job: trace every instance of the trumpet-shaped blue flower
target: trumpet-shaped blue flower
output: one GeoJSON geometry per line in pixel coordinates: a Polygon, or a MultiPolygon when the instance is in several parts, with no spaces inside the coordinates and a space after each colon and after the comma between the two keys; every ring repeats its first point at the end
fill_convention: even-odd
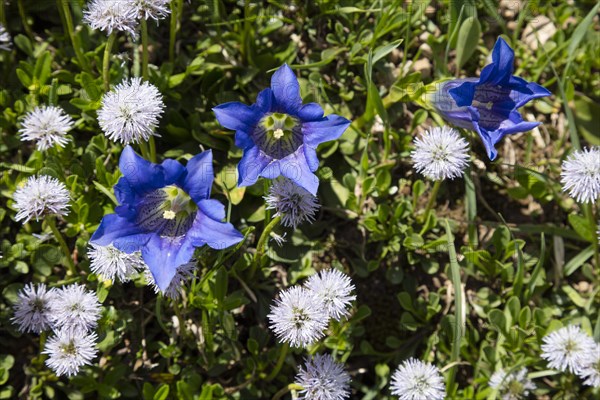
{"type": "Polygon", "coordinates": [[[223,249],[241,241],[243,237],[230,223],[220,222],[225,218],[224,206],[216,200],[209,199],[213,179],[212,154],[210,150],[201,153],[190,159],[185,167],[175,160],[168,159],[159,164],[152,163],[138,156],[129,145],[120,156],[119,167],[123,175],[113,189],[120,205],[115,208],[115,213],[105,216],[91,239],[92,243],[104,246],[111,244],[118,249],[127,253],[141,251],[143,260],[148,266],[158,287],[164,292],[175,275],[178,267],[190,261],[196,248],[206,244],[215,249],[223,249]]]}
{"type": "Polygon", "coordinates": [[[512,75],[513,71],[514,52],[502,38],[498,38],[492,53],[492,63],[483,68],[479,79],[475,78],[457,79],[443,82],[441,88],[435,92],[431,101],[437,112],[450,122],[459,127],[476,131],[481,138],[491,161],[498,155],[495,146],[505,135],[528,131],[538,126],[540,122],[525,122],[517,109],[533,99],[550,95],[548,90],[537,84],[512,75]]]}
{"type": "Polygon", "coordinates": [[[316,153],[316,147],[321,143],[339,138],[350,124],[349,120],[334,114],[324,116],[324,112],[320,105],[313,103],[302,104],[298,80],[289,66],[285,64],[272,75],[271,87],[260,92],[255,103],[251,106],[238,102],[225,103],[213,108],[219,123],[227,129],[235,130],[235,144],[243,150],[243,156],[238,166],[239,177],[238,186],[246,186],[254,184],[259,177],[273,179],[282,175],[316,196],[319,182],[314,172],[320,164],[316,153]]]}

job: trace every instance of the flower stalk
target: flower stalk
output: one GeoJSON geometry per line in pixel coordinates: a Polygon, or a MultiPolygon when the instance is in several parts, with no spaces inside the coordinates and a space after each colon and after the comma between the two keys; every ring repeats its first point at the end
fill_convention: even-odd
{"type": "Polygon", "coordinates": [[[63,236],[60,232],[57,227],[53,216],[47,216],[45,219],[52,232],[59,244],[67,259],[68,267],[67,275],[71,275],[76,276],[77,272],[71,253],[67,244],[63,236]]]}
{"type": "Polygon", "coordinates": [[[116,39],[116,31],[113,31],[109,36],[104,50],[103,65],[103,75],[104,89],[107,93],[110,89],[110,61],[111,51],[114,43],[116,39]]]}
{"type": "Polygon", "coordinates": [[[261,235],[258,242],[255,254],[253,260],[252,268],[250,272],[250,277],[254,276],[257,267],[260,263],[260,261],[266,250],[266,245],[271,233],[274,228],[278,226],[281,220],[281,216],[276,216],[278,217],[273,218],[270,223],[266,226],[261,235]]]}
{"type": "Polygon", "coordinates": [[[278,359],[274,368],[271,372],[265,379],[266,382],[269,382],[273,380],[279,373],[284,363],[286,357],[289,350],[289,343],[287,342],[280,347],[278,359]]]}

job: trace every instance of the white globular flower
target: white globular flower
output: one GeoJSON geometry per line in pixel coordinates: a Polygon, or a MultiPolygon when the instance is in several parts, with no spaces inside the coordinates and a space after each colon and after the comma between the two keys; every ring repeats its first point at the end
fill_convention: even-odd
{"type": "Polygon", "coordinates": [[[55,327],[65,330],[80,331],[88,331],[96,327],[101,311],[101,306],[96,294],[86,290],[85,286],[77,284],[73,284],[62,288],[56,292],[55,298],[50,307],[52,321],[55,327]]]}
{"type": "Polygon", "coordinates": [[[10,35],[2,24],[0,24],[0,48],[1,50],[10,51],[11,49],[11,39],[10,35]]]}
{"type": "Polygon", "coordinates": [[[282,224],[287,227],[292,227],[296,229],[298,225],[305,221],[313,222],[315,214],[319,207],[317,198],[305,189],[297,185],[287,178],[273,180],[268,196],[264,197],[267,205],[266,209],[272,209],[276,210],[275,216],[281,216],[282,224]]]}
{"type": "Polygon", "coordinates": [[[391,385],[391,390],[393,395],[398,396],[400,400],[443,400],[445,397],[445,387],[443,378],[438,368],[429,363],[425,363],[413,358],[411,358],[401,363],[392,376],[391,385]]]}
{"type": "Polygon", "coordinates": [[[45,284],[41,283],[37,285],[30,283],[23,288],[18,294],[18,300],[14,307],[14,315],[12,319],[13,323],[17,324],[19,332],[31,332],[40,333],[52,328],[52,323],[50,317],[50,305],[54,300],[55,294],[54,290],[47,290],[45,284]]]}
{"type": "Polygon", "coordinates": [[[349,277],[340,271],[334,268],[326,270],[321,270],[319,273],[312,276],[305,282],[305,287],[312,292],[323,303],[328,316],[338,321],[347,316],[350,311],[349,307],[352,301],[356,300],[356,296],[351,293],[355,288],[349,277]]]}
{"type": "Polygon", "coordinates": [[[37,177],[29,177],[25,184],[18,188],[13,194],[14,206],[17,210],[16,219],[18,221],[24,220],[23,223],[27,222],[33,217],[37,221],[45,215],[58,215],[63,216],[68,214],[70,195],[65,185],[56,179],[46,175],[37,177]]]}
{"type": "Polygon", "coordinates": [[[169,5],[172,0],[133,0],[134,3],[138,12],[138,18],[142,18],[147,20],[151,18],[157,21],[166,17],[170,12],[169,5]]]}
{"type": "Polygon", "coordinates": [[[107,137],[114,141],[118,141],[124,144],[138,143],[142,141],[147,141],[152,135],[156,135],[154,131],[158,124],[159,118],[163,112],[164,106],[161,94],[155,86],[138,78],[133,78],[129,81],[124,81],[116,86],[115,90],[104,95],[101,107],[98,111],[98,120],[101,128],[107,137]]]}
{"type": "Polygon", "coordinates": [[[140,253],[136,252],[129,254],[116,248],[111,244],[107,246],[102,246],[94,243],[90,243],[90,247],[87,254],[90,260],[90,267],[91,271],[99,275],[104,279],[114,280],[115,278],[122,282],[130,281],[132,275],[136,274],[140,270],[147,267],[143,260],[140,253]]]}
{"type": "Polygon", "coordinates": [[[156,282],[149,268],[145,268],[145,276],[148,283],[153,289],[156,294],[161,293],[166,297],[173,299],[177,299],[181,296],[181,292],[186,282],[194,277],[194,272],[196,269],[196,261],[194,260],[185,264],[180,265],[177,269],[175,274],[166,290],[162,293],[156,282]]]}
{"type": "Polygon", "coordinates": [[[497,390],[503,400],[518,400],[528,398],[531,392],[536,389],[536,385],[526,376],[528,372],[526,368],[523,368],[518,371],[508,373],[502,369],[500,369],[493,374],[490,379],[489,382],[490,387],[497,390]]]}
{"type": "Polygon", "coordinates": [[[461,137],[457,131],[447,126],[440,127],[435,127],[424,133],[421,138],[415,138],[414,143],[415,149],[411,152],[411,156],[415,170],[428,178],[435,181],[460,177],[464,174],[464,170],[468,165],[469,156],[468,152],[469,148],[467,141],[461,137]]]}
{"type": "Polygon", "coordinates": [[[584,380],[583,384],[597,388],[600,388],[600,343],[595,343],[593,350],[588,354],[584,361],[581,369],[577,373],[580,378],[584,380]]]}
{"type": "Polygon", "coordinates": [[[42,353],[48,355],[46,365],[54,371],[57,376],[67,375],[68,376],[76,375],[82,366],[91,364],[92,359],[96,357],[97,351],[96,347],[97,335],[95,332],[90,333],[83,331],[76,330],[60,329],[53,336],[49,338],[42,353]]]}
{"type": "Polygon", "coordinates": [[[138,10],[132,0],[92,0],[84,12],[84,20],[91,28],[103,31],[108,35],[115,31],[121,31],[129,33],[135,38],[136,34],[138,10]]]}
{"type": "Polygon", "coordinates": [[[594,340],[581,330],[579,326],[569,325],[544,336],[541,348],[542,352],[541,357],[548,361],[548,366],[564,372],[568,371],[575,373],[583,367],[587,358],[593,350],[595,346],[594,340]]]}
{"type": "Polygon", "coordinates": [[[293,287],[281,292],[279,297],[271,307],[268,317],[270,321],[270,327],[281,342],[288,343],[295,347],[306,347],[312,344],[323,336],[328,324],[329,317],[327,313],[323,308],[323,304],[305,288],[298,286],[293,287]]]}
{"type": "Polygon", "coordinates": [[[350,376],[344,369],[343,365],[335,361],[331,355],[327,354],[316,354],[312,360],[307,357],[304,368],[300,367],[295,382],[304,388],[299,392],[301,395],[298,400],[340,400],[347,399],[350,395],[349,385],[350,381],[350,376]]]}
{"type": "Polygon", "coordinates": [[[563,187],[563,191],[568,191],[570,196],[574,198],[581,203],[595,202],[600,196],[600,146],[595,146],[590,149],[585,149],[581,151],[576,151],[569,155],[562,165],[561,180],[563,187]]]}
{"type": "Polygon", "coordinates": [[[65,113],[63,109],[53,106],[44,106],[42,107],[37,107],[26,115],[22,123],[22,128],[18,131],[20,132],[22,141],[35,141],[37,150],[44,151],[56,145],[63,147],[69,140],[66,135],[72,127],[74,123],[73,119],[65,113]]]}

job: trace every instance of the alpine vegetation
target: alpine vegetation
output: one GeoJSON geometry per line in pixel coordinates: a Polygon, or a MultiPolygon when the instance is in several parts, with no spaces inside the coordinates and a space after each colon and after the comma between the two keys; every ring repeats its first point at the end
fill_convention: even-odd
{"type": "Polygon", "coordinates": [[[36,285],[29,283],[23,289],[19,291],[17,301],[14,307],[14,315],[12,318],[12,322],[17,325],[20,332],[33,332],[38,334],[52,328],[51,313],[51,305],[55,300],[55,292],[53,289],[47,290],[46,285],[42,283],[36,285]]]}
{"type": "Polygon", "coordinates": [[[336,362],[330,354],[317,354],[312,359],[306,356],[304,367],[300,367],[296,378],[295,383],[303,388],[300,392],[301,396],[299,399],[312,400],[341,400],[349,398],[350,394],[350,376],[344,369],[344,365],[336,362]]]}
{"type": "Polygon", "coordinates": [[[270,327],[281,342],[288,343],[294,347],[302,347],[306,348],[324,336],[326,329],[328,325],[329,317],[327,313],[323,308],[323,304],[305,288],[299,286],[295,286],[281,292],[273,305],[268,316],[270,323],[270,327]]]}
{"type": "Polygon", "coordinates": [[[395,371],[392,376],[391,383],[391,392],[401,400],[444,400],[446,395],[444,381],[439,369],[432,365],[413,358],[411,358],[402,362],[395,371]]]}
{"type": "Polygon", "coordinates": [[[350,121],[340,116],[333,114],[325,116],[322,107],[315,103],[302,104],[299,82],[289,66],[285,63],[272,76],[271,87],[263,90],[258,94],[256,102],[251,106],[238,102],[230,102],[216,106],[213,110],[219,123],[227,129],[235,130],[235,144],[244,151],[243,156],[238,165],[239,178],[238,186],[246,186],[254,184],[259,177],[274,179],[280,176],[286,177],[313,195],[317,192],[319,181],[314,173],[319,167],[316,148],[319,144],[339,138],[350,125],[350,121]]]}
{"type": "Polygon", "coordinates": [[[102,279],[109,280],[118,280],[122,282],[126,282],[130,280],[133,275],[147,268],[139,252],[129,254],[114,247],[113,245],[103,246],[92,243],[91,242],[87,254],[90,261],[90,267],[91,271],[99,275],[102,279]]]}
{"type": "Polygon", "coordinates": [[[275,216],[281,216],[281,222],[283,226],[295,228],[303,222],[313,222],[319,206],[317,197],[312,194],[302,187],[295,184],[292,180],[285,178],[278,178],[273,180],[269,190],[269,194],[265,197],[266,209],[272,209],[276,210],[275,216]]]}
{"type": "Polygon", "coordinates": [[[96,327],[101,314],[101,305],[96,294],[88,291],[83,285],[77,284],[73,284],[57,290],[50,304],[50,317],[55,328],[67,331],[82,331],[87,332],[96,327]]]}
{"type": "Polygon", "coordinates": [[[130,0],[91,0],[84,11],[84,21],[93,29],[101,30],[109,35],[116,31],[128,32],[134,38],[137,34],[136,30],[137,24],[138,9],[134,1],[130,0]]]}
{"type": "Polygon", "coordinates": [[[568,156],[562,164],[561,181],[563,185],[563,191],[567,192],[580,203],[595,203],[600,197],[600,146],[594,146],[594,147],[574,152],[568,156]]]}
{"type": "Polygon", "coordinates": [[[70,116],[66,115],[63,109],[53,106],[37,107],[28,113],[22,123],[22,128],[18,131],[20,132],[22,141],[34,141],[38,150],[44,151],[55,146],[64,147],[69,140],[67,136],[68,131],[73,127],[74,122],[70,116]]]}
{"type": "Polygon", "coordinates": [[[96,357],[97,351],[96,347],[97,335],[95,332],[90,333],[81,330],[59,329],[54,335],[49,338],[42,353],[48,355],[46,365],[54,371],[57,376],[67,375],[68,376],[76,375],[82,366],[91,364],[92,359],[96,357]]]}
{"type": "Polygon", "coordinates": [[[225,214],[224,206],[217,201],[209,198],[214,177],[211,151],[205,151],[191,158],[185,167],[176,160],[167,159],[160,164],[154,164],[138,156],[131,147],[127,146],[122,152],[119,162],[119,167],[123,176],[114,187],[115,195],[119,203],[114,213],[105,216],[91,238],[91,243],[106,246],[111,244],[116,248],[129,254],[140,250],[143,259],[153,275],[154,281],[161,291],[166,291],[176,274],[178,267],[190,261],[196,248],[206,245],[214,249],[224,249],[241,241],[243,237],[231,224],[223,221],[225,214]]]}
{"type": "Polygon", "coordinates": [[[479,78],[468,78],[449,80],[435,84],[440,86],[429,100],[437,112],[449,122],[459,127],[476,131],[479,135],[487,151],[488,157],[492,160],[496,159],[497,153],[495,146],[504,136],[531,130],[541,123],[524,121],[517,109],[534,99],[551,95],[549,91],[540,85],[512,75],[514,68],[514,52],[502,37],[497,40],[492,52],[492,63],[484,67],[479,78]]]}
{"type": "Polygon", "coordinates": [[[323,270],[309,278],[304,285],[309,291],[320,300],[323,305],[324,309],[329,317],[339,321],[349,315],[351,303],[357,298],[351,293],[355,288],[350,278],[339,270],[332,268],[331,269],[323,270]]]}
{"type": "Polygon", "coordinates": [[[98,123],[105,134],[109,139],[125,144],[138,143],[142,141],[148,141],[151,136],[159,136],[154,132],[158,125],[159,119],[164,109],[164,105],[161,94],[155,86],[138,78],[132,78],[131,80],[122,82],[102,98],[102,105],[98,113],[98,123]]]}
{"type": "Polygon", "coordinates": [[[37,222],[41,218],[47,215],[53,215],[64,216],[68,214],[69,210],[70,195],[69,192],[63,183],[52,177],[46,175],[29,177],[25,184],[17,189],[13,194],[14,206],[17,211],[16,220],[25,223],[34,217],[37,222]]]}
{"type": "Polygon", "coordinates": [[[440,127],[435,127],[424,133],[421,138],[415,138],[414,142],[415,148],[411,153],[411,157],[414,164],[415,169],[430,179],[435,181],[455,178],[463,175],[465,169],[468,165],[469,153],[468,155],[469,148],[468,143],[460,136],[456,130],[446,126],[440,127]]]}
{"type": "Polygon", "coordinates": [[[593,339],[581,330],[580,326],[569,325],[544,336],[541,348],[542,352],[541,357],[548,361],[548,366],[559,371],[575,373],[581,370],[585,366],[590,354],[595,351],[596,345],[593,339]]]}
{"type": "Polygon", "coordinates": [[[503,369],[497,370],[490,378],[489,383],[490,387],[496,390],[501,397],[502,400],[520,400],[529,398],[531,391],[536,390],[536,385],[527,377],[528,371],[526,368],[522,368],[517,371],[507,372],[503,369]]]}

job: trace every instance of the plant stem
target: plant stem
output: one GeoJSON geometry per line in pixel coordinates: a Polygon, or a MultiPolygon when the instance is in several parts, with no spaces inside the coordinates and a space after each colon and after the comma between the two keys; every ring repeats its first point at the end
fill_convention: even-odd
{"type": "Polygon", "coordinates": [[[20,17],[25,31],[30,40],[33,41],[35,40],[34,34],[30,26],[29,25],[28,20],[23,4],[23,0],[18,0],[17,3],[19,15],[20,17]]]}
{"type": "Polygon", "coordinates": [[[283,388],[276,393],[272,398],[272,400],[278,400],[280,399],[286,394],[292,390],[302,390],[305,388],[295,383],[292,383],[283,388]]]}
{"type": "MultiPolygon", "coordinates": [[[[460,271],[460,267],[458,263],[454,242],[454,238],[451,231],[449,222],[446,218],[445,223],[445,228],[447,237],[450,265],[451,280],[453,285],[454,293],[454,306],[455,310],[454,333],[451,356],[450,363],[458,363],[460,359],[460,346],[462,337],[464,333],[464,316],[466,312],[463,308],[463,292],[460,271]]],[[[455,383],[454,379],[456,374],[456,367],[452,367],[449,371],[448,378],[448,394],[454,393],[455,383]]]]}
{"type": "Polygon", "coordinates": [[[139,143],[140,151],[145,159],[150,160],[150,154],[148,148],[147,143],[143,141],[140,141],[139,143]]]}
{"type": "Polygon", "coordinates": [[[269,224],[265,227],[259,239],[255,255],[254,256],[254,262],[259,263],[261,258],[265,251],[267,242],[273,229],[279,224],[281,220],[281,216],[277,216],[271,220],[269,224]]]}
{"type": "Polygon", "coordinates": [[[149,160],[154,163],[156,163],[156,147],[154,137],[152,134],[149,138],[148,145],[149,143],[149,160]]]}
{"type": "MultiPolygon", "coordinates": [[[[592,203],[586,203],[582,205],[584,214],[588,219],[591,226],[593,227],[597,227],[597,223],[592,203]]],[[[594,251],[594,260],[596,268],[600,268],[600,251],[599,244],[598,240],[592,240],[592,244],[594,251]]]]}
{"type": "Polygon", "coordinates": [[[81,68],[87,72],[90,72],[90,68],[84,55],[82,51],[81,44],[77,35],[75,34],[72,19],[72,17],[67,0],[57,0],[60,4],[64,17],[64,21],[66,25],[67,34],[70,38],[76,57],[79,63],[81,68]]]}
{"type": "Polygon", "coordinates": [[[265,379],[266,382],[269,382],[273,380],[279,373],[283,365],[289,349],[289,343],[286,342],[281,346],[278,359],[276,364],[274,368],[271,372],[265,379]]]}
{"type": "Polygon", "coordinates": [[[141,29],[142,51],[142,76],[143,80],[148,81],[149,76],[148,71],[148,61],[149,57],[148,50],[148,33],[147,22],[145,18],[141,18],[141,29]]]}
{"type": "Polygon", "coordinates": [[[104,52],[103,65],[103,73],[104,89],[107,93],[110,89],[110,57],[112,48],[116,38],[116,31],[114,31],[109,35],[104,52]]]}
{"type": "Polygon", "coordinates": [[[71,275],[76,276],[77,272],[71,253],[67,244],[63,236],[60,232],[56,226],[55,221],[53,216],[46,216],[46,222],[52,231],[54,235],[65,255],[67,259],[68,265],[68,270],[67,275],[71,275]]]}
{"type": "Polygon", "coordinates": [[[426,207],[424,215],[424,219],[426,220],[429,212],[432,208],[435,203],[437,196],[439,190],[442,182],[442,180],[439,180],[435,181],[427,204],[426,207]]]}
{"type": "Polygon", "coordinates": [[[170,31],[169,54],[169,62],[172,63],[174,62],[175,45],[177,30],[178,32],[179,19],[179,15],[182,8],[182,0],[173,0],[171,3],[171,8],[170,31]]]}

